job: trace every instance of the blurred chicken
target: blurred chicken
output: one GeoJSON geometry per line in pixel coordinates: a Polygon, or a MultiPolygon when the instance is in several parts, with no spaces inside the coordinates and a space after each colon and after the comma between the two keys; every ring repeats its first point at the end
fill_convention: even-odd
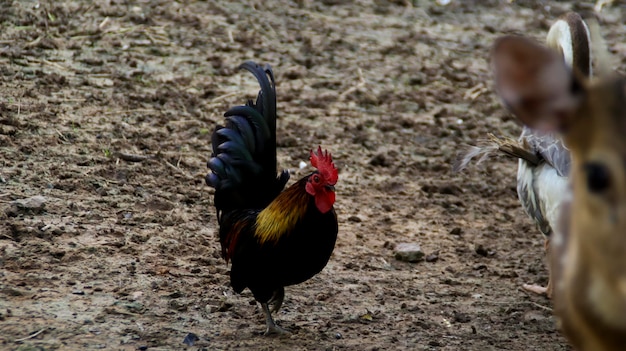
{"type": "Polygon", "coordinates": [[[592,22],[591,32],[598,77],[590,80],[565,65],[559,55],[532,40],[518,36],[508,36],[497,39],[492,51],[493,69],[498,93],[507,106],[520,121],[531,127],[545,131],[561,133],[564,142],[570,152],[571,163],[568,187],[561,197],[559,220],[552,227],[550,265],[553,281],[554,314],[560,327],[576,351],[622,351],[626,348],[626,211],[626,78],[612,71],[607,49],[603,47],[597,24],[592,22]]]}
{"type": "Polygon", "coordinates": [[[246,62],[240,66],[254,74],[261,88],[255,103],[248,101],[247,105],[234,107],[225,113],[226,121],[225,126],[218,126],[212,136],[213,155],[207,164],[211,171],[206,178],[207,184],[215,189],[214,201],[218,217],[220,242],[224,259],[231,262],[231,285],[236,292],[241,293],[247,286],[261,305],[266,318],[266,334],[285,332],[273,321],[272,314],[280,309],[284,296],[284,287],[306,281],[321,271],[326,265],[333,251],[338,231],[338,223],[334,208],[335,196],[334,187],[338,179],[338,172],[333,163],[331,155],[320,148],[310,154],[311,165],[317,169],[283,191],[290,175],[284,170],[277,178],[276,142],[276,98],[273,72],[269,66],[262,67],[252,62],[246,62]]]}
{"type": "MultiPolygon", "coordinates": [[[[519,139],[500,138],[490,135],[490,144],[482,147],[473,147],[459,158],[454,167],[457,171],[465,169],[473,157],[479,156],[479,163],[496,150],[518,159],[517,186],[518,197],[525,211],[535,222],[540,230],[546,237],[545,246],[548,252],[550,237],[558,222],[561,206],[568,187],[568,178],[570,171],[570,154],[564,145],[561,137],[552,133],[524,126],[519,139]]],[[[588,78],[592,73],[592,65],[589,29],[579,14],[571,12],[564,15],[552,25],[547,36],[547,45],[561,54],[566,64],[578,74],[588,78]]],[[[531,284],[524,284],[524,289],[539,294],[552,295],[552,285],[550,277],[547,287],[531,284]]]]}

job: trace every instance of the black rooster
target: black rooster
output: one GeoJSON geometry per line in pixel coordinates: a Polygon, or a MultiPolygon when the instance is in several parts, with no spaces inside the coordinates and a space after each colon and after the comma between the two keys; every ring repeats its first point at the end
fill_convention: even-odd
{"type": "Polygon", "coordinates": [[[290,174],[284,170],[277,177],[276,142],[276,100],[274,74],[269,66],[262,67],[254,62],[246,62],[240,66],[254,74],[261,88],[255,104],[251,99],[246,105],[232,108],[225,113],[226,121],[225,126],[218,126],[212,136],[213,155],[207,164],[211,171],[206,178],[207,184],[215,189],[214,202],[220,227],[219,234],[223,257],[232,263],[231,272],[231,285],[238,294],[248,287],[265,312],[267,328],[266,334],[284,332],[273,320],[271,313],[279,310],[283,302],[285,286],[301,283],[311,278],[325,267],[334,248],[338,230],[338,222],[333,206],[335,199],[335,185],[338,179],[338,172],[333,163],[331,155],[318,147],[317,152],[311,151],[310,162],[317,170],[301,179],[283,191],[290,174]]]}

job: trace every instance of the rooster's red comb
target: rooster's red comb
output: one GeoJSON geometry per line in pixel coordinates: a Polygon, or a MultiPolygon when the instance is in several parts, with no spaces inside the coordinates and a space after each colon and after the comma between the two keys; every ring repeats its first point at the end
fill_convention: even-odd
{"type": "Polygon", "coordinates": [[[312,166],[316,168],[329,185],[335,185],[338,179],[338,171],[332,161],[332,155],[325,149],[324,153],[319,145],[316,153],[312,150],[310,154],[310,161],[312,166]]]}

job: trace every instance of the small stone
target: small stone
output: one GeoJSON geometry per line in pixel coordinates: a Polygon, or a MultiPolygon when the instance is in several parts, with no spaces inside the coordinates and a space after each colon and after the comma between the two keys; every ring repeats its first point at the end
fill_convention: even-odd
{"type": "MultiPolygon", "coordinates": [[[[145,309],[144,305],[138,302],[137,302],[115,301],[114,305],[122,307],[127,311],[133,313],[143,313],[145,309]]],[[[109,313],[114,314],[119,314],[121,313],[114,309],[110,309],[109,313]]]]}
{"type": "Polygon", "coordinates": [[[168,306],[172,309],[182,312],[184,312],[188,310],[188,307],[185,303],[178,300],[171,300],[168,304],[168,306]]]}
{"type": "Polygon", "coordinates": [[[369,161],[370,165],[375,166],[384,167],[388,167],[392,165],[392,161],[391,161],[383,154],[377,154],[369,161]]]}
{"type": "Polygon", "coordinates": [[[184,337],[183,343],[189,346],[193,346],[195,342],[199,340],[198,336],[196,334],[192,333],[188,333],[185,338],[184,337]]]}
{"type": "Polygon", "coordinates": [[[4,294],[5,295],[16,297],[19,296],[24,296],[24,292],[23,292],[19,290],[8,287],[5,288],[0,290],[0,292],[4,294]]]}
{"type": "Polygon", "coordinates": [[[462,229],[460,227],[457,227],[453,228],[450,232],[450,234],[455,235],[461,235],[462,233],[462,229]]]}
{"type": "Polygon", "coordinates": [[[468,314],[454,311],[454,321],[460,323],[467,323],[471,321],[471,317],[468,314]]]}
{"type": "Polygon", "coordinates": [[[395,259],[406,262],[418,262],[422,260],[425,254],[421,250],[420,245],[413,243],[401,243],[396,246],[394,253],[395,259]]]}
{"type": "Polygon", "coordinates": [[[436,262],[439,258],[439,252],[435,252],[435,253],[430,254],[425,257],[425,261],[428,262],[436,262]]]}
{"type": "Polygon", "coordinates": [[[487,249],[484,248],[483,245],[478,245],[478,247],[476,247],[475,252],[479,255],[485,257],[489,254],[488,253],[487,249]]]}
{"type": "Polygon", "coordinates": [[[39,196],[34,196],[29,198],[23,199],[19,199],[12,202],[22,208],[34,210],[41,210],[45,207],[46,199],[45,197],[41,196],[37,195],[39,196]]]}
{"type": "Polygon", "coordinates": [[[229,310],[233,305],[232,303],[224,301],[222,301],[222,302],[218,308],[217,311],[220,312],[225,312],[229,310]]]}
{"type": "Polygon", "coordinates": [[[489,256],[493,256],[497,253],[494,250],[488,249],[482,246],[484,245],[481,244],[476,247],[475,252],[479,255],[485,257],[489,256]]]}
{"type": "Polygon", "coordinates": [[[175,299],[179,298],[183,296],[181,292],[180,291],[176,291],[168,295],[169,298],[175,299]]]}
{"type": "Polygon", "coordinates": [[[8,211],[7,214],[12,217],[16,216],[20,213],[29,213],[38,214],[44,211],[45,208],[46,198],[38,195],[28,198],[15,200],[11,202],[11,207],[8,211]]]}
{"type": "Polygon", "coordinates": [[[57,259],[60,259],[64,257],[66,253],[64,250],[51,250],[50,253],[51,256],[57,259]]]}
{"type": "Polygon", "coordinates": [[[533,322],[542,321],[546,319],[545,315],[542,312],[538,311],[532,311],[532,310],[525,313],[524,313],[523,317],[524,321],[529,322],[533,322]]]}
{"type": "Polygon", "coordinates": [[[356,223],[358,223],[362,222],[361,218],[358,217],[353,215],[348,218],[348,221],[356,223]]]}

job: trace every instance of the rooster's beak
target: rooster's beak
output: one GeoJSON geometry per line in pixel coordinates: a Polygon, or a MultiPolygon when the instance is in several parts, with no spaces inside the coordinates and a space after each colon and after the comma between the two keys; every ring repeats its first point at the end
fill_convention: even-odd
{"type": "Polygon", "coordinates": [[[326,185],[325,188],[330,191],[334,191],[333,192],[335,191],[335,187],[332,185],[326,185]]]}

